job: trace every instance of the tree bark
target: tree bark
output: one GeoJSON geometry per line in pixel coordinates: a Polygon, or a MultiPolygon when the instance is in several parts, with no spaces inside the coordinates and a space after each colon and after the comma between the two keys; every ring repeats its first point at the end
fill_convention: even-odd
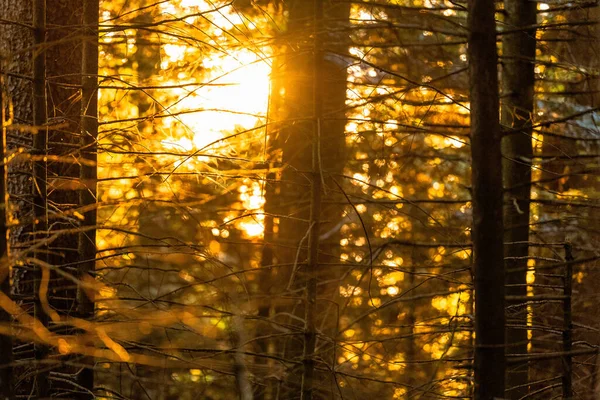
{"type": "Polygon", "coordinates": [[[505,336],[504,286],[505,278],[503,252],[503,223],[502,208],[503,202],[501,158],[501,132],[498,118],[499,106],[495,20],[495,8],[493,0],[470,0],[468,4],[469,8],[468,23],[469,28],[468,43],[470,98],[471,110],[472,199],[473,207],[473,221],[472,234],[474,265],[475,313],[475,327],[476,335],[474,360],[475,382],[475,400],[487,400],[504,397],[506,363],[504,354],[505,336]]]}
{"type": "MultiPolygon", "coordinates": [[[[0,46],[3,57],[2,62],[7,102],[10,101],[13,112],[11,124],[31,125],[33,121],[33,56],[32,1],[0,0],[0,14],[6,19],[17,23],[4,25],[0,31],[0,46]]],[[[32,200],[32,187],[31,183],[32,171],[30,162],[19,160],[8,165],[6,188],[9,195],[10,209],[7,219],[13,224],[9,230],[9,252],[20,251],[27,247],[26,243],[31,240],[32,200]]],[[[31,311],[31,274],[18,265],[12,265],[12,274],[11,297],[20,303],[26,310],[31,311]],[[24,298],[27,294],[26,303],[24,298]]],[[[13,131],[7,133],[7,151],[13,151],[22,148],[30,150],[33,144],[33,137],[29,132],[13,131]]],[[[26,373],[26,367],[15,367],[8,378],[7,386],[12,385],[13,395],[24,392],[22,386],[27,386],[27,394],[32,393],[31,380],[26,380],[20,385],[16,385],[15,375],[26,373]]],[[[33,344],[29,343],[15,359],[22,358],[25,351],[27,357],[33,357],[33,344]]],[[[7,353],[2,354],[12,354],[12,349],[7,353]]],[[[18,343],[18,337],[13,344],[18,343]]]]}
{"type": "MultiPolygon", "coordinates": [[[[504,222],[505,226],[504,240],[505,244],[507,296],[527,296],[527,272],[530,208],[532,144],[532,120],[534,105],[534,72],[536,52],[536,44],[535,29],[524,29],[536,24],[536,3],[525,0],[504,0],[505,18],[505,30],[523,30],[502,36],[502,78],[503,100],[501,110],[501,123],[508,132],[502,139],[503,161],[503,178],[505,190],[504,222]]],[[[527,329],[527,306],[518,301],[508,303],[508,324],[516,327],[506,329],[507,353],[512,354],[526,355],[528,346],[527,329]]],[[[524,363],[512,366],[507,372],[507,398],[518,399],[527,394],[528,364],[524,363]]]]}
{"type": "MultiPolygon", "coordinates": [[[[33,162],[26,159],[10,162],[7,187],[10,194],[10,219],[13,224],[9,236],[12,252],[29,252],[33,244],[48,236],[48,230],[68,229],[75,231],[79,225],[70,212],[78,202],[79,193],[61,188],[60,183],[68,179],[79,179],[79,168],[76,162],[65,161],[76,156],[73,144],[79,144],[80,114],[79,91],[81,68],[81,56],[80,33],[77,28],[81,27],[81,2],[74,0],[57,0],[46,6],[46,0],[21,1],[0,0],[0,14],[15,24],[4,25],[0,33],[0,45],[8,60],[5,66],[8,73],[7,88],[14,107],[14,123],[30,127],[19,131],[9,131],[7,147],[12,150],[18,149],[33,156],[33,162]],[[46,159],[46,155],[59,156],[55,159],[46,159]],[[48,199],[53,203],[52,209],[48,210],[48,199]]],[[[76,310],[76,287],[72,282],[54,273],[42,278],[41,270],[32,271],[31,266],[14,265],[12,274],[14,299],[18,301],[23,309],[35,315],[53,331],[60,334],[71,334],[71,330],[63,325],[54,325],[50,322],[39,292],[42,285],[48,285],[48,304],[55,319],[57,314],[67,315],[76,310]]],[[[31,377],[16,381],[15,394],[48,398],[75,389],[68,380],[50,381],[48,365],[38,363],[49,355],[49,349],[43,345],[30,343],[19,344],[18,360],[35,359],[37,363],[28,364],[22,362],[12,378],[25,375],[31,377]]],[[[36,258],[68,271],[78,267],[78,234],[63,234],[50,243],[44,243],[34,251],[36,258]]],[[[75,368],[62,365],[59,371],[74,375],[75,368]]]]}
{"type": "Polygon", "coordinates": [[[315,351],[317,336],[316,322],[317,282],[317,274],[319,266],[318,260],[320,241],[322,195],[321,144],[321,126],[323,115],[323,73],[324,66],[322,42],[323,38],[323,21],[324,15],[323,0],[314,0],[313,33],[314,40],[312,82],[313,92],[313,122],[311,142],[312,151],[310,181],[310,208],[308,240],[308,257],[305,272],[306,276],[305,301],[305,318],[302,385],[301,400],[312,400],[315,388],[315,351]]]}

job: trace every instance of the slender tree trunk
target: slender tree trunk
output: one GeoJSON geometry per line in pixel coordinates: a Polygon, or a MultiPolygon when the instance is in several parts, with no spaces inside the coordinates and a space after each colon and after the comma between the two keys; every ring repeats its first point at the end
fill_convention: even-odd
{"type": "MultiPolygon", "coordinates": [[[[96,223],[97,165],[98,105],[98,42],[99,0],[83,0],[83,20],[84,34],[82,53],[81,149],[82,165],[80,172],[80,177],[83,187],[80,193],[80,205],[84,213],[84,219],[82,223],[82,231],[79,237],[79,256],[81,260],[78,277],[81,282],[93,279],[92,275],[95,269],[96,247],[96,223]]],[[[78,375],[77,383],[90,392],[81,394],[80,399],[91,399],[94,385],[93,358],[88,358],[85,363],[90,367],[81,370],[78,375]]],[[[94,315],[94,301],[93,294],[87,293],[80,287],[77,294],[78,317],[86,319],[92,319],[94,315]]]]}
{"type": "MultiPolygon", "coordinates": [[[[536,3],[525,0],[504,0],[505,28],[509,30],[524,29],[524,30],[503,36],[502,45],[502,79],[503,99],[501,111],[501,123],[508,131],[502,140],[503,160],[503,176],[505,191],[504,221],[505,227],[504,239],[505,243],[507,295],[525,297],[527,293],[527,283],[526,276],[529,234],[532,148],[532,120],[534,104],[534,75],[536,44],[535,29],[525,29],[536,24],[536,3]]],[[[508,302],[508,324],[512,326],[506,329],[507,353],[523,355],[527,353],[527,307],[522,301],[508,302]]],[[[518,399],[527,395],[528,363],[511,366],[507,373],[507,398],[518,399]]]]}
{"type": "Polygon", "coordinates": [[[314,41],[312,82],[313,86],[313,123],[311,143],[312,147],[312,164],[310,176],[310,189],[311,193],[308,244],[308,256],[306,269],[305,318],[302,385],[302,400],[312,400],[315,388],[314,380],[315,368],[315,349],[317,337],[316,320],[315,316],[317,299],[317,271],[319,267],[319,240],[321,220],[322,184],[321,156],[320,152],[321,126],[323,115],[323,50],[322,46],[323,34],[323,0],[314,0],[314,28],[313,35],[314,41]]]}
{"type": "MultiPolygon", "coordinates": [[[[31,125],[33,121],[33,62],[33,56],[32,1],[0,0],[0,15],[7,20],[16,22],[16,24],[1,25],[0,34],[0,46],[3,55],[2,64],[6,93],[6,97],[10,99],[13,112],[11,116],[13,124],[31,125]]],[[[31,240],[32,201],[33,203],[31,179],[32,173],[31,162],[18,160],[7,165],[8,173],[6,187],[11,205],[10,214],[6,216],[10,222],[20,221],[20,224],[12,226],[9,231],[9,251],[23,251],[31,240]]],[[[32,275],[27,268],[17,265],[11,265],[11,297],[22,305],[24,309],[31,311],[32,275]]],[[[19,148],[32,149],[33,137],[29,132],[13,131],[11,135],[7,135],[7,151],[13,151],[19,148]]],[[[13,368],[8,385],[12,385],[13,395],[24,393],[22,387],[27,386],[27,394],[32,393],[31,379],[25,379],[17,386],[15,376],[29,372],[27,367],[20,366],[13,368]]],[[[21,347],[20,354],[13,354],[14,359],[33,358],[33,343],[21,347]]],[[[13,344],[20,344],[17,337],[13,344]]]]}
{"type": "MultiPolygon", "coordinates": [[[[261,268],[259,284],[258,290],[259,302],[258,314],[261,319],[257,325],[256,332],[256,336],[267,336],[274,332],[268,322],[273,315],[276,308],[272,301],[271,295],[273,290],[273,286],[275,273],[273,270],[275,264],[274,251],[274,215],[278,209],[276,203],[278,197],[273,184],[277,178],[277,174],[273,172],[269,171],[266,176],[266,181],[264,190],[265,196],[265,206],[264,210],[265,214],[264,225],[264,243],[261,255],[261,268]]],[[[259,400],[273,400],[275,392],[275,384],[273,379],[268,375],[262,382],[263,386],[258,388],[256,398],[259,400]]],[[[266,355],[273,355],[275,348],[275,339],[267,337],[259,343],[259,353],[266,355]]],[[[272,359],[265,359],[261,357],[256,361],[265,364],[272,368],[274,364],[272,359]]],[[[271,162],[269,168],[273,168],[275,163],[271,162]]],[[[272,143],[273,147],[277,148],[277,143],[272,143]]]]}
{"type": "MultiPolygon", "coordinates": [[[[7,119],[5,114],[9,107],[4,88],[4,80],[0,74],[0,122],[1,126],[0,147],[0,154],[3,162],[0,165],[0,292],[3,296],[10,297],[10,267],[8,257],[7,219],[6,210],[7,200],[8,196],[6,190],[6,175],[7,171],[6,164],[6,121],[7,119]]],[[[12,364],[13,358],[13,352],[12,348],[13,344],[12,337],[10,333],[2,336],[0,333],[0,353],[2,357],[0,361],[0,398],[6,400],[10,400],[14,399],[12,378],[13,372],[12,364]]],[[[12,316],[2,308],[0,308],[0,323],[5,329],[12,323],[12,316]]]]}
{"type": "MultiPolygon", "coordinates": [[[[67,213],[77,203],[78,193],[70,187],[66,191],[62,184],[80,176],[77,163],[64,161],[75,156],[72,144],[79,142],[80,106],[78,101],[81,67],[80,31],[73,28],[81,26],[81,2],[76,0],[54,1],[46,6],[46,0],[21,1],[0,0],[0,12],[5,19],[18,23],[0,30],[2,51],[7,54],[6,71],[12,73],[7,80],[7,89],[13,100],[15,123],[34,127],[34,135],[30,129],[10,132],[7,146],[31,153],[35,161],[19,160],[10,163],[7,185],[11,198],[11,221],[19,221],[10,231],[11,250],[18,252],[27,251],[32,245],[48,237],[48,229],[78,228],[78,223],[67,213]],[[46,160],[45,155],[58,156],[58,161],[46,160]],[[54,204],[52,210],[48,209],[48,199],[54,204]],[[47,20],[52,24],[51,29],[46,29],[47,20]]],[[[36,267],[33,273],[31,266],[14,265],[12,275],[13,297],[28,312],[32,313],[52,330],[60,334],[71,333],[70,329],[62,325],[51,325],[44,309],[46,305],[64,315],[76,310],[76,289],[72,282],[53,273],[42,276],[42,271],[36,267]],[[48,304],[40,298],[40,289],[47,286],[48,304]]],[[[19,360],[36,360],[31,364],[21,363],[13,375],[27,377],[16,381],[15,394],[28,396],[47,397],[74,390],[72,384],[64,379],[50,383],[48,365],[39,363],[49,356],[49,348],[40,344],[18,344],[19,352],[14,355],[19,360]]],[[[69,269],[79,261],[77,250],[77,234],[63,235],[50,243],[44,243],[34,251],[36,257],[57,267],[69,269]]],[[[75,368],[60,366],[61,372],[72,374],[75,368]]]]}
{"type": "MultiPolygon", "coordinates": [[[[34,48],[33,69],[33,125],[38,129],[33,140],[33,154],[38,157],[33,166],[34,204],[34,224],[33,231],[35,240],[45,240],[47,236],[48,225],[47,198],[47,165],[45,160],[47,153],[47,128],[41,128],[47,124],[46,68],[46,0],[34,0],[33,7],[34,48]]],[[[34,355],[38,369],[34,382],[34,392],[38,399],[50,397],[49,372],[41,363],[49,356],[49,350],[46,344],[35,343],[34,348],[34,355]]],[[[34,302],[34,317],[41,322],[44,326],[48,326],[48,316],[45,311],[39,294],[43,284],[49,284],[42,281],[43,272],[41,266],[35,266],[33,294],[34,302]]],[[[43,245],[34,253],[34,257],[41,261],[48,262],[48,245],[43,245]]]]}
{"type": "MultiPolygon", "coordinates": [[[[47,195],[46,203],[47,227],[48,235],[53,235],[57,231],[65,231],[48,244],[47,260],[50,264],[79,278],[83,259],[79,251],[79,232],[83,222],[73,215],[79,204],[82,188],[80,184],[81,171],[80,164],[72,161],[81,156],[82,95],[87,95],[82,90],[82,52],[84,31],[83,22],[83,2],[79,0],[46,1],[47,5],[45,18],[47,23],[46,44],[44,51],[46,66],[46,112],[49,125],[46,141],[46,153],[51,157],[45,162],[47,195]]],[[[79,380],[92,371],[84,367],[82,376],[78,365],[92,362],[82,355],[72,354],[64,358],[62,363],[53,368],[50,395],[55,397],[66,396],[81,399],[91,399],[92,383],[84,380],[79,386],[79,380]],[[67,379],[53,379],[56,373],[66,374],[67,379]]],[[[91,317],[79,314],[79,295],[78,284],[52,271],[49,275],[50,285],[48,293],[50,307],[62,318],[73,316],[91,317]]],[[[81,333],[74,328],[49,321],[50,329],[60,335],[77,335],[81,333]]]]}
{"type": "Polygon", "coordinates": [[[501,158],[501,132],[498,118],[499,104],[495,19],[495,8],[493,0],[470,0],[468,20],[469,31],[468,44],[471,117],[472,190],[473,216],[472,238],[474,258],[475,326],[476,336],[474,361],[475,379],[475,400],[489,400],[503,397],[505,386],[505,334],[504,285],[505,279],[503,249],[503,223],[502,208],[503,200],[501,158]]]}
{"type": "MultiPolygon", "coordinates": [[[[569,354],[572,350],[573,342],[573,329],[572,306],[572,298],[573,292],[572,288],[573,280],[573,264],[567,264],[564,276],[564,287],[563,294],[565,298],[563,301],[563,325],[562,340],[563,344],[562,349],[565,354],[562,358],[562,390],[564,399],[573,399],[573,356],[569,354]]],[[[574,261],[571,242],[564,243],[565,253],[565,261],[569,263],[574,261]]]]}

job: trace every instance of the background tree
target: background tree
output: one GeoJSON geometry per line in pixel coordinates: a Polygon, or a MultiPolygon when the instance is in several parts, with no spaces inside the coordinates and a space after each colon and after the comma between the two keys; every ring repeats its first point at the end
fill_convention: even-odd
{"type": "Polygon", "coordinates": [[[473,220],[472,240],[473,244],[473,265],[475,300],[475,313],[474,398],[484,400],[504,396],[506,361],[504,353],[505,338],[504,291],[505,273],[504,267],[502,205],[501,131],[498,119],[499,101],[495,16],[494,1],[469,1],[469,46],[468,50],[470,87],[473,220]]]}
{"type": "MultiPolygon", "coordinates": [[[[524,300],[527,295],[527,267],[529,251],[530,198],[531,186],[531,166],[533,161],[532,130],[534,111],[536,40],[537,7],[536,3],[517,1],[505,1],[504,6],[504,31],[502,37],[501,77],[502,91],[501,122],[503,129],[502,149],[503,153],[503,179],[505,191],[504,219],[505,231],[504,235],[507,285],[506,296],[514,296],[519,300],[507,302],[507,353],[524,355],[528,352],[527,321],[527,306],[524,300]]],[[[521,398],[527,394],[528,370],[527,362],[509,367],[507,374],[506,391],[510,398],[521,398]]]]}
{"type": "MultiPolygon", "coordinates": [[[[0,322],[2,325],[2,334],[0,337],[0,351],[4,356],[0,369],[0,395],[10,400],[13,396],[13,372],[12,368],[13,354],[12,348],[13,344],[12,332],[10,328],[11,322],[11,315],[3,307],[0,311],[0,322]]],[[[0,218],[0,251],[2,254],[2,264],[0,267],[0,295],[5,299],[10,297],[10,266],[8,262],[8,241],[6,223],[6,202],[7,198],[6,185],[6,172],[7,174],[5,160],[0,168],[0,195],[2,195],[0,218]]],[[[0,119],[2,126],[2,131],[0,139],[1,147],[0,153],[4,155],[6,147],[6,132],[5,128],[9,122],[6,114],[10,109],[6,96],[3,77],[0,75],[0,119]]]]}

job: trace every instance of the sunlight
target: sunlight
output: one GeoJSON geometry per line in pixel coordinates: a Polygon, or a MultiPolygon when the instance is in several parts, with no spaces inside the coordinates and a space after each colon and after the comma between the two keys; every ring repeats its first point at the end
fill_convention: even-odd
{"type": "Polygon", "coordinates": [[[255,221],[245,221],[238,224],[237,226],[243,233],[245,237],[250,238],[257,238],[261,237],[264,231],[264,228],[263,224],[255,221]]]}
{"type": "MultiPolygon", "coordinates": [[[[163,141],[163,145],[170,149],[191,151],[201,149],[218,141],[238,129],[251,129],[266,115],[269,93],[270,65],[250,50],[239,50],[227,56],[216,55],[203,60],[202,64],[211,72],[207,78],[211,85],[192,90],[182,89],[172,89],[179,99],[175,106],[170,109],[171,113],[176,114],[180,112],[197,111],[166,118],[164,124],[170,129],[177,120],[184,125],[190,137],[183,136],[163,141]]],[[[177,59],[180,55],[178,46],[170,56],[177,59]]]]}
{"type": "Polygon", "coordinates": [[[261,185],[257,182],[253,182],[249,185],[243,185],[238,189],[240,193],[239,198],[242,202],[242,207],[246,210],[258,213],[258,214],[247,217],[236,223],[236,227],[242,231],[243,235],[247,238],[258,238],[262,236],[264,231],[264,215],[262,212],[264,205],[266,201],[263,195],[261,185]]]}

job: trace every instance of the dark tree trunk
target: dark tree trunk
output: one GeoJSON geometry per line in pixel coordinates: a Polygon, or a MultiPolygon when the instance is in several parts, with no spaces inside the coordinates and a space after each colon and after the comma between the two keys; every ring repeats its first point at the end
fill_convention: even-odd
{"type": "MultiPolygon", "coordinates": [[[[6,203],[7,196],[6,189],[6,174],[7,170],[4,162],[0,164],[0,295],[5,299],[10,298],[10,267],[8,259],[8,255],[6,203]]],[[[13,372],[12,364],[13,358],[13,352],[12,348],[13,344],[11,332],[4,331],[4,335],[0,331],[0,353],[3,357],[0,361],[0,399],[10,400],[14,399],[12,378],[13,372]]],[[[10,108],[5,94],[3,77],[0,74],[0,121],[2,129],[0,135],[0,155],[5,161],[6,141],[6,111],[10,108]]],[[[0,308],[0,326],[4,329],[8,328],[12,321],[12,316],[2,308],[0,308]]]]}
{"type": "MultiPolygon", "coordinates": [[[[47,151],[50,157],[47,163],[48,190],[47,197],[53,206],[48,210],[50,231],[67,230],[71,232],[63,234],[51,243],[49,247],[51,264],[62,268],[78,277],[82,259],[79,253],[79,236],[77,232],[82,222],[72,214],[79,203],[82,187],[78,182],[81,172],[78,163],[72,161],[80,156],[82,111],[81,97],[82,51],[82,21],[83,9],[81,0],[48,1],[48,4],[46,17],[48,26],[47,41],[51,44],[45,53],[47,66],[47,79],[46,86],[48,95],[47,108],[49,124],[61,126],[48,130],[47,151]]],[[[63,315],[76,315],[78,291],[75,284],[58,276],[53,276],[54,291],[50,294],[62,300],[53,300],[53,306],[63,315]]]]}
{"type": "MultiPolygon", "coordinates": [[[[95,269],[96,247],[96,232],[95,227],[97,223],[96,203],[97,189],[97,147],[98,125],[98,42],[99,0],[83,0],[83,23],[82,74],[81,80],[82,86],[81,117],[81,152],[82,164],[80,172],[80,176],[82,187],[80,193],[79,203],[84,216],[82,224],[82,230],[79,236],[79,256],[81,260],[81,264],[78,270],[78,278],[82,281],[94,279],[92,275],[95,269]]],[[[77,313],[79,317],[88,320],[94,318],[94,295],[79,288],[77,295],[77,313]]],[[[91,399],[94,385],[93,357],[84,361],[88,367],[80,370],[77,383],[91,392],[80,394],[80,399],[91,399]]]]}
{"type": "Polygon", "coordinates": [[[503,250],[503,223],[502,208],[503,202],[501,152],[501,132],[498,119],[499,103],[494,0],[470,0],[468,20],[469,31],[468,44],[471,117],[472,191],[473,215],[472,235],[474,264],[475,314],[475,328],[476,334],[474,367],[475,375],[475,400],[489,400],[503,397],[505,386],[505,335],[504,284],[505,280],[503,250]]]}
{"type": "MultiPolygon", "coordinates": [[[[47,43],[44,53],[46,65],[46,110],[47,120],[50,127],[47,131],[45,154],[49,156],[45,166],[46,176],[46,217],[48,236],[57,231],[64,231],[48,245],[47,261],[52,265],[77,277],[81,277],[82,259],[79,253],[79,232],[81,221],[73,214],[79,205],[82,188],[78,181],[81,173],[79,163],[72,161],[80,157],[82,110],[81,98],[82,70],[83,2],[79,0],[65,0],[51,1],[45,0],[47,4],[45,16],[47,28],[45,39],[47,43]]],[[[53,371],[71,375],[68,379],[50,381],[50,395],[55,397],[67,395],[74,398],[90,398],[92,387],[87,387],[91,382],[78,387],[80,368],[71,364],[89,363],[88,359],[81,355],[73,355],[63,356],[63,364],[57,365],[53,371]]],[[[50,305],[61,317],[78,316],[80,294],[76,283],[53,272],[50,276],[50,287],[48,293],[50,305]]],[[[50,329],[58,334],[67,335],[77,335],[78,331],[70,327],[50,322],[50,329]]],[[[90,369],[83,369],[83,375],[89,374],[90,369]]]]}
{"type": "MultiPolygon", "coordinates": [[[[588,23],[600,19],[600,8],[577,7],[561,13],[566,23],[571,24],[570,29],[558,32],[543,32],[540,39],[561,39],[550,48],[558,64],[574,66],[575,74],[565,82],[564,90],[567,94],[559,96],[540,96],[548,103],[542,103],[545,109],[552,110],[552,115],[546,112],[540,119],[551,120],[571,115],[584,110],[598,107],[599,76],[588,71],[597,71],[599,66],[600,39],[598,23],[588,23]]],[[[597,112],[581,117],[577,117],[564,124],[555,124],[541,128],[543,139],[541,150],[535,156],[543,156],[539,176],[541,183],[536,186],[539,198],[550,200],[562,200],[568,192],[597,193],[600,180],[594,170],[598,166],[597,161],[578,157],[587,154],[598,154],[600,142],[579,141],[551,135],[546,132],[572,137],[588,137],[590,132],[584,125],[597,123],[597,112]]],[[[538,237],[549,244],[571,240],[576,248],[595,241],[597,230],[592,233],[585,226],[596,226],[598,219],[598,210],[594,208],[574,210],[558,204],[541,204],[537,211],[543,224],[534,230],[539,233],[538,237]]],[[[535,304],[532,311],[532,325],[547,328],[532,330],[532,353],[562,352],[563,347],[559,332],[565,328],[560,322],[564,317],[564,311],[560,303],[535,304]]],[[[593,268],[583,264],[573,266],[576,274],[582,273],[584,277],[573,282],[573,320],[580,326],[599,326],[594,304],[586,300],[598,292],[599,273],[593,268]]],[[[546,387],[544,380],[563,375],[563,357],[558,357],[543,363],[530,363],[530,392],[546,387]]],[[[595,376],[597,382],[597,370],[576,358],[571,372],[575,378],[571,388],[581,399],[592,394],[595,376]]],[[[552,271],[536,270],[534,296],[563,294],[560,286],[567,283],[556,277],[565,273],[563,267],[552,271]]],[[[598,335],[588,330],[576,328],[573,333],[574,342],[598,344],[598,335]]],[[[539,257],[557,257],[558,251],[549,246],[531,251],[539,257]]],[[[560,387],[555,387],[553,391],[546,391],[548,397],[560,395],[560,387]]]]}
{"type": "Polygon", "coordinates": [[[316,389],[315,380],[315,352],[317,337],[316,316],[317,288],[319,261],[320,234],[321,228],[322,188],[321,141],[321,124],[323,120],[323,105],[324,67],[323,52],[324,30],[323,21],[324,15],[323,0],[313,0],[313,54],[312,87],[313,97],[312,134],[309,139],[311,147],[311,167],[308,176],[310,183],[310,197],[308,237],[308,251],[306,268],[301,269],[305,283],[305,307],[304,345],[302,361],[303,367],[301,390],[301,400],[312,400],[316,389]]]}
{"type": "MultiPolygon", "coordinates": [[[[79,200],[76,182],[80,173],[78,165],[74,160],[78,155],[80,123],[79,87],[81,83],[81,2],[74,0],[59,0],[46,4],[46,0],[21,1],[1,0],[0,7],[4,18],[22,25],[3,26],[0,37],[2,49],[7,55],[6,71],[12,74],[8,80],[7,87],[13,103],[15,118],[14,123],[36,128],[11,131],[7,141],[10,149],[18,148],[33,156],[33,163],[22,159],[11,164],[8,183],[13,221],[19,221],[10,232],[11,251],[26,252],[36,241],[41,245],[35,251],[36,258],[78,276],[78,231],[79,222],[72,212],[79,200]],[[70,229],[70,234],[63,234],[46,243],[38,241],[51,236],[51,231],[70,229]],[[52,201],[52,208],[48,208],[48,201],[52,201]]],[[[72,330],[62,325],[56,325],[49,320],[72,314],[77,308],[77,289],[75,283],[54,273],[42,277],[42,271],[38,266],[32,274],[31,268],[15,265],[13,269],[13,296],[21,306],[58,334],[72,334],[72,330]],[[48,304],[40,296],[40,289],[47,289],[48,304]]],[[[81,390],[66,379],[51,381],[46,360],[50,353],[49,348],[41,344],[23,343],[16,354],[18,360],[36,360],[30,364],[23,363],[14,377],[27,374],[32,378],[21,379],[15,388],[16,394],[31,395],[44,398],[81,390]]],[[[76,368],[59,366],[60,372],[76,375],[76,368]]]]}
{"type": "MultiPolygon", "coordinates": [[[[46,125],[48,117],[46,108],[47,104],[46,83],[46,55],[45,51],[46,39],[46,0],[34,0],[33,5],[34,50],[33,65],[33,125],[37,131],[34,135],[32,154],[37,157],[33,164],[33,195],[34,218],[33,225],[34,241],[47,240],[48,220],[48,192],[47,185],[48,173],[45,158],[47,151],[48,130],[40,128],[46,125]]],[[[34,343],[34,350],[35,365],[36,371],[33,391],[37,398],[45,398],[50,396],[49,371],[40,364],[50,355],[48,345],[43,343],[34,343]]],[[[48,285],[44,280],[42,266],[34,265],[33,287],[34,317],[47,327],[49,322],[48,315],[45,311],[40,294],[43,285],[48,285]]],[[[34,253],[34,257],[43,262],[48,262],[48,245],[41,245],[34,253]]]]}
{"type": "MultiPolygon", "coordinates": [[[[320,106],[315,105],[315,87],[314,26],[315,16],[314,1],[296,1],[286,4],[289,13],[288,30],[280,39],[282,55],[278,66],[274,68],[274,86],[276,93],[269,112],[275,121],[269,131],[270,143],[277,143],[274,158],[283,161],[284,169],[276,186],[270,190],[276,195],[267,200],[266,209],[280,217],[274,222],[272,239],[276,245],[269,248],[263,256],[263,264],[275,263],[271,278],[271,301],[275,305],[270,314],[264,309],[261,314],[266,318],[269,314],[279,323],[286,323],[290,329],[289,339],[272,341],[275,352],[295,361],[308,360],[306,356],[312,348],[311,340],[319,350],[319,354],[330,366],[333,362],[331,348],[320,349],[324,343],[312,336],[310,326],[304,326],[307,310],[304,298],[307,282],[312,278],[312,297],[319,313],[310,315],[317,327],[322,325],[326,336],[334,336],[337,317],[334,306],[339,286],[335,279],[337,272],[322,265],[326,263],[339,262],[339,235],[335,228],[340,222],[342,211],[334,201],[339,200],[341,195],[335,181],[343,170],[345,155],[345,107],[347,74],[345,60],[335,61],[337,55],[347,52],[347,41],[339,31],[339,26],[349,19],[349,5],[326,0],[323,5],[325,22],[319,34],[321,41],[320,80],[320,106]],[[319,120],[320,133],[318,155],[313,155],[316,126],[315,111],[319,108],[322,116],[319,120]],[[313,160],[317,160],[320,171],[317,185],[325,185],[322,189],[314,186],[313,160]],[[311,219],[311,208],[317,194],[324,198],[320,211],[314,207],[311,219]],[[320,238],[312,222],[317,221],[324,236],[320,238]],[[307,274],[307,264],[312,265],[310,279],[307,274]],[[289,319],[283,313],[298,317],[289,319]],[[309,246],[313,251],[309,261],[309,246]],[[305,341],[310,342],[307,349],[304,345],[305,341]],[[315,246],[320,240],[318,252],[315,246]],[[276,202],[275,208],[269,201],[276,202]]],[[[294,370],[278,389],[280,398],[299,395],[301,370],[294,370]]],[[[331,380],[329,376],[315,376],[313,387],[324,385],[331,380]]],[[[312,369],[309,361],[304,363],[305,371],[312,369]]]]}
{"type": "MultiPolygon", "coordinates": [[[[503,100],[501,110],[501,123],[507,131],[502,140],[503,160],[503,176],[505,191],[504,221],[505,227],[504,239],[505,243],[507,295],[525,297],[527,293],[526,273],[529,249],[529,233],[532,149],[532,120],[534,105],[534,73],[536,50],[535,28],[503,35],[502,46],[502,78],[503,100]]],[[[506,329],[507,354],[526,355],[528,342],[527,333],[527,305],[521,300],[508,302],[507,324],[513,326],[506,329]]],[[[536,3],[524,0],[504,0],[506,30],[522,29],[536,24],[536,3]]],[[[507,398],[518,399],[527,394],[528,364],[524,363],[512,366],[507,372],[507,398]]]]}
{"type": "MultiPolygon", "coordinates": [[[[258,314],[260,319],[255,332],[256,336],[268,336],[272,331],[270,324],[270,319],[274,314],[276,307],[272,300],[271,295],[274,290],[273,285],[276,274],[274,270],[274,240],[275,234],[274,230],[275,214],[279,208],[276,203],[278,199],[275,182],[278,174],[270,171],[266,174],[265,195],[264,242],[261,254],[261,269],[257,294],[259,298],[258,314]]],[[[255,396],[257,400],[274,400],[275,384],[273,377],[265,377],[258,388],[255,396]]],[[[258,343],[259,354],[272,356],[275,349],[275,341],[271,338],[266,338],[258,343]]],[[[269,163],[269,169],[274,169],[277,160],[273,153],[278,147],[278,142],[274,138],[266,152],[272,157],[269,163]]],[[[274,365],[273,360],[267,358],[259,357],[256,362],[268,365],[271,369],[274,365]]],[[[277,93],[277,89],[274,84],[272,93],[277,93]]]]}
{"type": "MultiPolygon", "coordinates": [[[[2,67],[6,91],[3,95],[6,103],[10,102],[13,109],[12,124],[29,125],[33,124],[33,61],[33,54],[32,1],[0,0],[0,13],[6,20],[18,22],[1,26],[0,33],[0,45],[2,56],[2,67]]],[[[5,186],[10,196],[7,200],[11,202],[11,213],[5,217],[12,223],[21,222],[12,226],[9,232],[9,252],[23,250],[27,245],[19,245],[30,241],[32,213],[32,187],[31,182],[32,170],[29,161],[16,160],[8,165],[9,175],[5,186]]],[[[25,275],[26,270],[16,265],[12,265],[12,277],[11,297],[22,305],[26,310],[31,311],[31,274],[25,275]],[[26,284],[30,287],[29,294],[23,289],[26,284]],[[23,295],[27,295],[27,301],[24,305],[23,295]]],[[[29,132],[9,130],[6,134],[8,152],[20,148],[31,150],[33,137],[29,132]]],[[[12,385],[14,390],[13,395],[21,390],[21,386],[15,385],[15,375],[25,372],[25,367],[18,367],[10,371],[12,376],[7,376],[6,388],[12,385]]],[[[20,354],[14,355],[15,359],[23,358],[23,353],[28,357],[33,357],[33,344],[29,343],[21,348],[20,354]]],[[[5,290],[8,283],[8,278],[2,290],[5,290]]],[[[12,350],[8,352],[2,354],[12,354],[12,350]]],[[[31,384],[30,380],[24,384],[31,384]]],[[[32,392],[30,386],[28,393],[32,392]]]]}

